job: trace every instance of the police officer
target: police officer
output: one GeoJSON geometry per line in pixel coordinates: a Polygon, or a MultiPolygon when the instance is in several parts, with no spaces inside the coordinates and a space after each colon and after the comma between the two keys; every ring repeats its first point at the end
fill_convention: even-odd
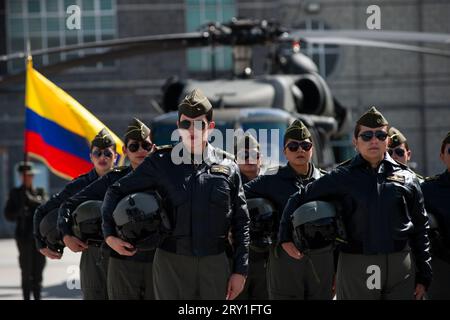
{"type": "Polygon", "coordinates": [[[433,272],[433,281],[427,294],[428,298],[435,299],[450,299],[450,205],[449,197],[450,193],[450,131],[443,140],[441,144],[440,153],[440,158],[446,167],[446,170],[442,173],[433,177],[428,178],[421,185],[425,201],[425,205],[427,212],[433,215],[437,221],[437,230],[431,230],[432,235],[430,235],[432,252],[433,258],[432,262],[433,272]]]}
{"type": "Polygon", "coordinates": [[[343,163],[330,173],[313,182],[304,189],[291,197],[283,214],[279,235],[283,248],[293,257],[301,257],[302,253],[297,250],[292,242],[292,225],[289,220],[292,212],[303,203],[315,200],[341,200],[343,207],[343,222],[346,228],[348,243],[342,246],[339,258],[336,279],[337,299],[403,299],[422,298],[431,280],[429,242],[426,230],[428,226],[428,219],[423,206],[423,198],[417,178],[406,166],[395,161],[387,154],[388,138],[388,121],[373,107],[362,115],[356,124],[353,141],[358,153],[355,157],[343,163]],[[417,267],[417,272],[415,278],[411,262],[411,250],[417,267]]]}
{"type": "MultiPolygon", "coordinates": [[[[409,162],[411,158],[411,151],[408,143],[406,138],[397,128],[391,127],[388,132],[389,136],[389,140],[388,151],[389,155],[395,160],[409,167],[409,162]]],[[[416,174],[421,184],[424,180],[422,176],[416,173],[416,174]]]]}
{"type": "MultiPolygon", "coordinates": [[[[110,216],[116,205],[123,196],[140,190],[155,189],[160,193],[165,203],[172,225],[172,231],[161,243],[156,251],[153,266],[153,279],[156,299],[233,299],[242,291],[248,267],[248,230],[249,218],[238,167],[233,160],[234,156],[228,156],[223,151],[212,146],[207,142],[209,130],[214,128],[211,104],[200,90],[194,89],[179,105],[179,119],[177,123],[182,141],[173,147],[159,150],[147,157],[138,168],[111,186],[106,194],[102,209],[102,216],[110,216]],[[234,249],[233,267],[230,275],[228,260],[224,252],[225,241],[230,227],[234,249]]],[[[105,235],[111,231],[105,230],[105,235]]]]}
{"type": "Polygon", "coordinates": [[[299,190],[300,186],[305,185],[321,177],[325,172],[315,167],[311,161],[313,153],[313,146],[310,132],[300,120],[296,120],[288,128],[284,136],[284,153],[288,161],[286,166],[270,169],[263,175],[248,183],[244,187],[247,198],[262,197],[270,200],[276,205],[278,212],[274,225],[274,245],[270,251],[268,263],[268,286],[270,299],[332,299],[333,259],[333,249],[330,245],[316,250],[309,255],[308,259],[291,258],[276,242],[276,235],[281,214],[290,196],[299,190]]]}
{"type": "MultiPolygon", "coordinates": [[[[52,196],[49,201],[37,208],[34,219],[34,234],[37,246],[40,250],[40,252],[50,258],[57,259],[61,258],[61,254],[51,250],[47,247],[40,235],[39,229],[40,223],[45,216],[53,210],[58,208],[70,197],[94,181],[100,176],[104,175],[112,169],[116,158],[116,147],[113,138],[105,128],[97,134],[91,142],[90,151],[90,158],[94,168],[87,173],[76,178],[66,185],[62,191],[52,196]]],[[[71,235],[70,224],[65,221],[58,221],[59,225],[59,230],[65,230],[65,238],[64,243],[73,251],[79,251],[87,248],[86,244],[71,235]]],[[[95,290],[90,290],[84,278],[85,273],[81,271],[81,285],[83,293],[85,299],[90,299],[99,295],[91,293],[95,290]]],[[[82,254],[80,265],[86,266],[87,261],[87,254],[82,254]]],[[[101,294],[102,297],[106,297],[106,288],[104,288],[104,293],[101,294]]],[[[96,259],[88,259],[94,263],[96,259]]]]}
{"type": "MultiPolygon", "coordinates": [[[[115,230],[115,225],[111,215],[103,218],[104,229],[110,233],[104,235],[108,244],[114,251],[111,252],[108,264],[107,275],[107,282],[108,298],[113,300],[117,299],[124,300],[153,299],[152,266],[154,251],[138,251],[129,243],[117,237],[115,230]]],[[[109,186],[132,171],[140,165],[149,152],[153,150],[154,146],[150,137],[151,132],[149,128],[138,119],[134,118],[128,125],[124,138],[123,154],[127,156],[130,162],[130,166],[119,167],[115,168],[70,198],[61,206],[61,210],[65,217],[70,217],[75,209],[84,202],[90,200],[103,200],[106,192],[109,186]]]]}
{"type": "MultiPolygon", "coordinates": [[[[248,276],[243,290],[237,299],[241,300],[263,300],[268,298],[267,289],[266,266],[268,255],[268,249],[254,246],[251,240],[249,248],[249,265],[248,276]]],[[[261,168],[261,163],[260,146],[255,137],[248,133],[246,133],[236,141],[235,155],[240,171],[243,185],[244,184],[254,179],[259,175],[261,168]]]]}
{"type": "Polygon", "coordinates": [[[34,244],[33,237],[33,214],[36,208],[45,201],[47,197],[43,189],[33,187],[33,177],[36,172],[33,167],[33,162],[21,162],[18,167],[18,171],[21,175],[22,183],[20,187],[11,189],[4,212],[7,220],[16,222],[15,237],[19,252],[19,263],[21,271],[23,300],[30,300],[30,293],[32,292],[35,300],[40,300],[41,296],[42,279],[42,275],[46,260],[37,250],[34,244]]]}

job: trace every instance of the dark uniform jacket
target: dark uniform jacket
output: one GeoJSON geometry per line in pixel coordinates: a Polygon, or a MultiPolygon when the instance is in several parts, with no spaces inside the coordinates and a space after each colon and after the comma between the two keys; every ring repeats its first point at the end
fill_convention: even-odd
{"type": "Polygon", "coordinates": [[[369,163],[359,155],[339,166],[335,170],[312,183],[298,193],[292,196],[284,212],[280,226],[279,235],[280,242],[292,242],[292,230],[291,215],[301,204],[315,200],[344,200],[343,220],[348,236],[348,244],[342,246],[341,250],[348,253],[367,254],[386,254],[400,251],[406,248],[408,244],[412,249],[418,269],[415,282],[428,286],[432,278],[430,262],[429,243],[427,234],[428,218],[424,209],[422,193],[416,175],[405,166],[396,162],[386,153],[385,158],[376,170],[372,169],[369,163]]]}
{"type": "MultiPolygon", "coordinates": [[[[98,178],[98,176],[94,168],[92,170],[85,174],[79,176],[66,185],[62,191],[52,196],[49,201],[42,205],[38,207],[35,213],[34,222],[34,235],[36,242],[37,248],[42,248],[47,247],[45,243],[42,239],[40,235],[39,229],[39,225],[43,218],[51,211],[56,208],[60,207],[60,205],[70,197],[94,181],[98,178]]],[[[71,225],[67,226],[66,227],[65,223],[57,226],[61,230],[65,230],[70,229],[71,225]]]]}
{"type": "Polygon", "coordinates": [[[244,185],[245,194],[247,198],[264,198],[272,202],[276,206],[277,214],[274,225],[274,238],[276,238],[281,217],[281,215],[290,196],[299,191],[299,190],[302,185],[306,185],[322,176],[325,172],[311,164],[308,174],[305,176],[298,175],[292,167],[288,163],[286,166],[271,168],[263,175],[258,176],[257,178],[244,185]]]}
{"type": "MultiPolygon", "coordinates": [[[[110,172],[99,178],[65,201],[60,207],[59,216],[62,219],[71,219],[73,213],[77,207],[85,201],[94,200],[103,201],[105,195],[109,187],[121,178],[125,176],[132,171],[132,166],[116,167],[110,172]]],[[[139,251],[134,255],[129,257],[127,256],[123,256],[111,249],[110,254],[113,257],[125,260],[142,261],[152,261],[154,252],[147,252],[139,251]]],[[[112,215],[103,220],[103,223],[107,224],[109,229],[115,229],[115,224],[112,215]]],[[[72,234],[71,230],[66,230],[68,231],[72,234]]]]}
{"type": "Polygon", "coordinates": [[[19,239],[33,239],[33,214],[37,207],[47,200],[47,196],[42,188],[33,189],[26,189],[23,185],[12,189],[9,194],[4,213],[7,220],[16,222],[15,237],[19,239]]]}
{"type": "MultiPolygon", "coordinates": [[[[234,248],[234,260],[233,273],[247,274],[248,265],[249,217],[238,167],[234,161],[227,158],[223,159],[224,152],[207,144],[206,159],[200,164],[174,164],[171,155],[172,148],[161,149],[148,156],[138,168],[111,186],[106,194],[102,209],[102,216],[106,218],[112,215],[113,210],[121,198],[128,194],[148,189],[154,189],[160,193],[172,224],[172,232],[160,243],[160,248],[172,252],[183,255],[204,256],[216,254],[223,252],[226,238],[231,226],[234,248]]],[[[107,224],[103,224],[104,237],[115,234],[115,230],[107,224]]]]}
{"type": "Polygon", "coordinates": [[[446,170],[444,173],[427,179],[425,181],[421,186],[425,201],[425,206],[428,213],[432,214],[436,218],[438,225],[438,231],[440,235],[433,241],[432,246],[433,251],[436,255],[450,263],[450,173],[446,170]]]}

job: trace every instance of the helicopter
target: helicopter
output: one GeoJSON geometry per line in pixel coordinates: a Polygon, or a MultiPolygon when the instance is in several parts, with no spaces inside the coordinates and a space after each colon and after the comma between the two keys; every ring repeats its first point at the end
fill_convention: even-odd
{"type": "MultiPolygon", "coordinates": [[[[24,52],[14,53],[0,56],[0,61],[8,61],[12,59],[22,59],[31,56],[96,48],[104,51],[50,65],[44,66],[39,69],[43,73],[55,73],[93,62],[127,58],[132,56],[192,48],[227,46],[232,47],[233,71],[229,77],[217,77],[212,62],[211,79],[203,80],[181,79],[176,76],[168,79],[162,88],[162,98],[158,107],[164,113],[174,112],[182,98],[194,88],[201,88],[216,109],[226,110],[230,113],[236,113],[241,109],[262,108],[279,109],[290,114],[315,116],[317,121],[310,121],[310,126],[318,128],[321,133],[320,144],[325,146],[330,139],[339,137],[348,132],[351,120],[349,110],[338,101],[319,72],[315,63],[301,51],[303,44],[326,44],[383,48],[450,57],[450,51],[408,44],[403,42],[447,43],[449,36],[444,34],[427,34],[408,32],[372,32],[356,30],[324,31],[289,30],[273,20],[258,20],[234,18],[226,23],[212,22],[204,24],[195,32],[131,37],[24,52]],[[265,58],[265,72],[261,75],[254,75],[252,67],[254,46],[270,47],[265,58]],[[337,124],[323,128],[317,123],[329,121],[329,117],[337,124]],[[320,116],[327,120],[322,121],[320,116]]],[[[0,75],[0,87],[24,79],[24,74],[0,75]]]]}

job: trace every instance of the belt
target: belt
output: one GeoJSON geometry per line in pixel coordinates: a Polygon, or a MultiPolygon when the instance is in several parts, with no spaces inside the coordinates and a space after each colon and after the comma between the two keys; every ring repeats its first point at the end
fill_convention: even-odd
{"type": "Polygon", "coordinates": [[[210,239],[205,239],[204,243],[204,247],[200,248],[194,248],[192,245],[192,237],[181,237],[177,238],[172,236],[169,236],[163,240],[159,247],[160,248],[173,253],[182,255],[193,256],[202,256],[219,254],[225,251],[225,243],[226,239],[222,238],[210,239]]]}

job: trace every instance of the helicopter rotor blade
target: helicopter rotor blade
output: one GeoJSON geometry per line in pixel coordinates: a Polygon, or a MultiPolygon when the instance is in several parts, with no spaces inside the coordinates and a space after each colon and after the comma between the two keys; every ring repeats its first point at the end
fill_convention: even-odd
{"type": "Polygon", "coordinates": [[[419,46],[403,44],[381,41],[367,40],[359,39],[331,37],[330,38],[324,37],[304,37],[301,39],[307,43],[315,44],[338,45],[347,46],[370,47],[384,48],[388,49],[399,50],[433,55],[446,57],[450,57],[450,51],[419,46]]]}
{"type": "Polygon", "coordinates": [[[409,32],[403,31],[379,31],[357,30],[306,30],[296,29],[290,32],[291,37],[306,38],[317,38],[321,37],[328,38],[334,37],[339,38],[353,38],[367,40],[372,40],[396,42],[410,42],[433,43],[448,45],[450,45],[450,34],[440,33],[409,32]]]}

